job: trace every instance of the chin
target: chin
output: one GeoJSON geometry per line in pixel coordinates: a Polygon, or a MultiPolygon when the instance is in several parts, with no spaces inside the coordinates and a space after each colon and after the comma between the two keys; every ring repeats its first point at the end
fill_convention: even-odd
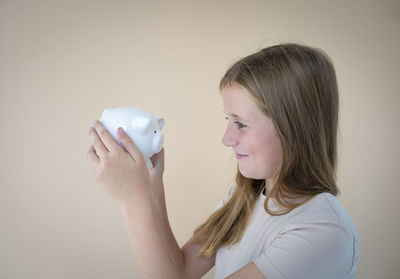
{"type": "Polygon", "coordinates": [[[242,175],[247,178],[254,179],[264,179],[265,177],[261,175],[257,175],[257,173],[252,170],[247,169],[243,168],[240,167],[240,164],[239,166],[239,170],[242,175]]]}
{"type": "Polygon", "coordinates": [[[269,179],[274,175],[270,173],[265,173],[265,170],[261,169],[262,170],[258,169],[258,170],[254,168],[246,168],[245,166],[241,166],[239,163],[238,168],[239,170],[242,175],[247,178],[260,180],[261,179],[269,179]]]}

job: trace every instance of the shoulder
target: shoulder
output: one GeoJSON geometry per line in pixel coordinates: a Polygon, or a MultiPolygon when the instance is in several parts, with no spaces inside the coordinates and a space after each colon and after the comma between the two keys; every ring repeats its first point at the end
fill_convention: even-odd
{"type": "Polygon", "coordinates": [[[317,195],[307,202],[291,211],[288,215],[286,221],[286,229],[298,228],[303,226],[323,229],[329,228],[333,232],[345,234],[352,240],[355,238],[358,239],[358,232],[352,220],[340,203],[337,197],[329,193],[322,193],[317,195]]]}
{"type": "Polygon", "coordinates": [[[348,227],[350,229],[355,230],[355,227],[350,217],[345,210],[339,201],[337,197],[329,193],[320,193],[304,204],[295,209],[290,213],[290,219],[295,220],[302,222],[320,222],[328,224],[334,224],[348,227]]]}

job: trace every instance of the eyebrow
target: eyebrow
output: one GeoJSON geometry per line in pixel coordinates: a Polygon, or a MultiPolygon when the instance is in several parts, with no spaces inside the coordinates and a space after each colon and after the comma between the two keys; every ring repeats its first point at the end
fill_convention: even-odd
{"type": "Polygon", "coordinates": [[[253,122],[249,120],[248,119],[244,119],[244,118],[238,115],[233,113],[229,113],[225,112],[225,110],[223,111],[225,115],[230,115],[243,121],[249,123],[253,122]]]}

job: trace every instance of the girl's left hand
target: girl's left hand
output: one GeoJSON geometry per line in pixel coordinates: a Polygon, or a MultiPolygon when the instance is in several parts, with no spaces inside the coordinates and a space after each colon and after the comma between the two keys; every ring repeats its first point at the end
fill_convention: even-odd
{"type": "MultiPolygon", "coordinates": [[[[153,178],[151,177],[142,155],[128,135],[124,132],[122,128],[119,128],[117,133],[120,141],[124,148],[121,147],[118,143],[99,121],[95,121],[94,126],[90,128],[89,134],[91,138],[92,144],[87,154],[87,156],[92,165],[98,183],[103,186],[112,197],[121,202],[127,201],[142,194],[149,194],[149,188],[152,183],[153,178]]],[[[158,167],[157,176],[162,176],[163,168],[163,161],[162,167],[158,167]]]]}

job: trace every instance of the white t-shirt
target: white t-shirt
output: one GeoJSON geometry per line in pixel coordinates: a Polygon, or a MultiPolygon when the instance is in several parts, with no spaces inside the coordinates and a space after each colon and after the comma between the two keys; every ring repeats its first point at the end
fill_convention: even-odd
{"type": "MultiPolygon", "coordinates": [[[[267,279],[356,279],[356,267],[359,256],[359,240],[358,233],[352,221],[343,208],[336,197],[328,193],[321,193],[303,205],[282,216],[271,216],[264,209],[265,196],[261,194],[257,201],[252,218],[240,242],[231,247],[223,247],[217,250],[215,268],[215,279],[225,278],[253,261],[267,279]]],[[[224,205],[237,187],[233,187],[230,192],[221,202],[218,207],[224,205]]],[[[270,209],[279,208],[270,199],[269,204],[270,209]]]]}

